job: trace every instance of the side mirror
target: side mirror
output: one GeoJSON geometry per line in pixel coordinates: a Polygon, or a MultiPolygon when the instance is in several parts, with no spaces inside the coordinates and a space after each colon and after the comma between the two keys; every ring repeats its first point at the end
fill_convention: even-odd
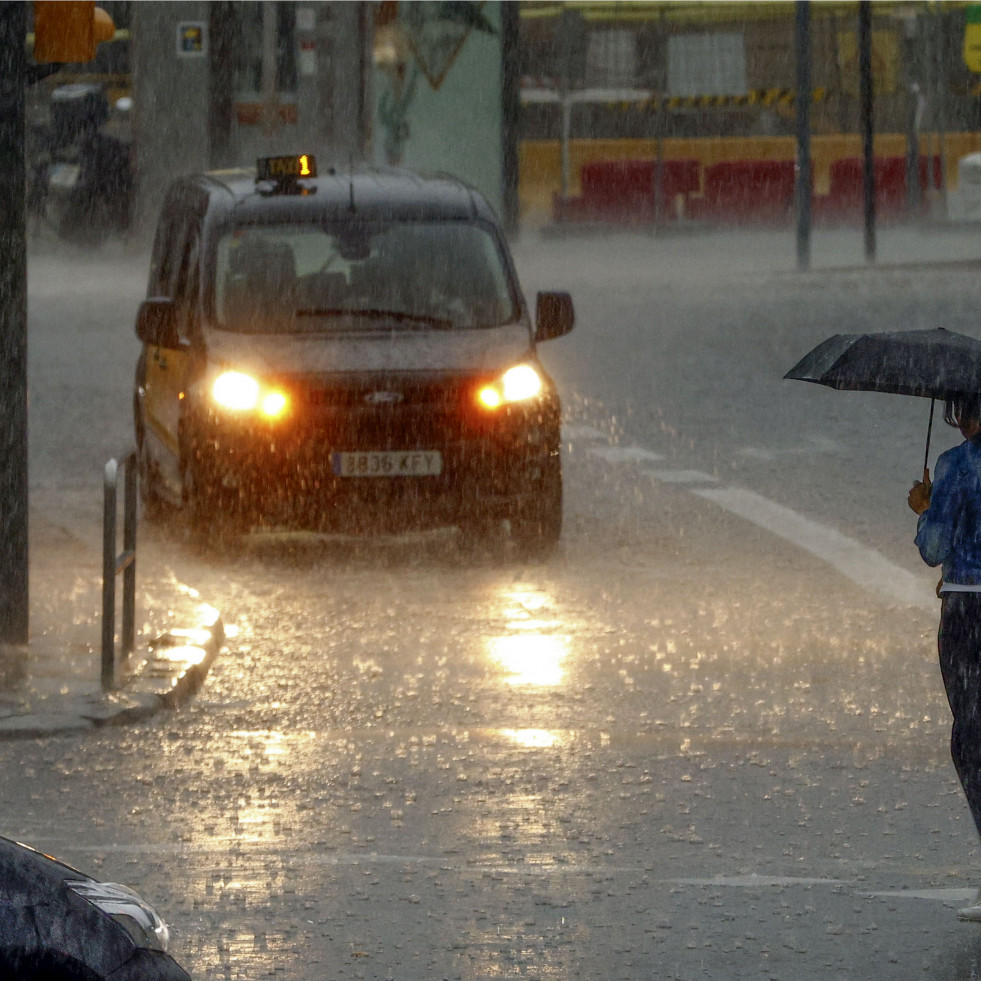
{"type": "Polygon", "coordinates": [[[175,348],[179,346],[176,315],[174,301],[168,297],[153,297],[144,301],[139,308],[136,323],[136,334],[145,344],[167,348],[175,348]]]}
{"type": "Polygon", "coordinates": [[[570,332],[574,326],[575,318],[573,303],[570,294],[566,292],[538,292],[536,303],[536,341],[544,341],[562,336],[570,332]]]}

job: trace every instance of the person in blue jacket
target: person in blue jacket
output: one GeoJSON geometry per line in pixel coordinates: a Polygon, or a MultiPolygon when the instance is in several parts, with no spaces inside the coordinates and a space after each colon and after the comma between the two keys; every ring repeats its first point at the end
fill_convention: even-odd
{"type": "MultiPolygon", "coordinates": [[[[938,639],[940,667],[952,715],[951,755],[977,828],[981,835],[981,394],[946,401],[944,421],[960,429],[964,442],[942,454],[937,460],[933,483],[925,472],[923,481],[915,482],[907,497],[910,508],[919,515],[915,542],[924,561],[931,566],[942,566],[942,579],[937,590],[942,601],[938,639]]],[[[981,890],[973,904],[957,912],[960,919],[981,922],[981,890]]]]}

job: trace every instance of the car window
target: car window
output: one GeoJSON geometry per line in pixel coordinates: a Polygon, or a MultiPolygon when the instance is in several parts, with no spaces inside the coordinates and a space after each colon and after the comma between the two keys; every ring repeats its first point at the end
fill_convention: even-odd
{"type": "Polygon", "coordinates": [[[201,227],[195,220],[188,224],[185,237],[181,246],[180,261],[177,272],[174,296],[177,303],[177,314],[178,334],[182,339],[189,340],[194,328],[200,279],[199,263],[201,227]]]}
{"type": "Polygon", "coordinates": [[[251,225],[233,228],[219,238],[216,249],[214,311],[217,324],[225,329],[255,332],[314,332],[381,329],[465,329],[492,326],[514,321],[518,311],[507,268],[492,232],[479,224],[459,222],[395,222],[382,225],[350,224],[326,227],[299,224],[251,225]]]}
{"type": "Polygon", "coordinates": [[[179,201],[170,196],[163,210],[163,217],[159,223],[154,243],[150,274],[149,295],[155,295],[175,297],[177,288],[177,280],[182,254],[182,244],[189,219],[186,209],[181,206],[179,201]]]}

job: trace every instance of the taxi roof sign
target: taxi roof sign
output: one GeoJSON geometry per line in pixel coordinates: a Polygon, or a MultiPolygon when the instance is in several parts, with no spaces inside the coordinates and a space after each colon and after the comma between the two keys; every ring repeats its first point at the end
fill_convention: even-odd
{"type": "Polygon", "coordinates": [[[316,161],[314,156],[309,154],[258,158],[257,163],[257,181],[274,181],[278,183],[289,183],[301,178],[313,178],[317,177],[316,161]]]}

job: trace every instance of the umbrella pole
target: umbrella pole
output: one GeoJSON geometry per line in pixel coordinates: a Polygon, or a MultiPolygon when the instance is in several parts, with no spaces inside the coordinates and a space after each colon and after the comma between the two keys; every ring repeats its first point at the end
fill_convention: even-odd
{"type": "Polygon", "coordinates": [[[923,478],[924,482],[928,482],[929,476],[928,462],[929,460],[929,452],[935,404],[936,399],[931,399],[926,445],[923,470],[923,478]]]}

